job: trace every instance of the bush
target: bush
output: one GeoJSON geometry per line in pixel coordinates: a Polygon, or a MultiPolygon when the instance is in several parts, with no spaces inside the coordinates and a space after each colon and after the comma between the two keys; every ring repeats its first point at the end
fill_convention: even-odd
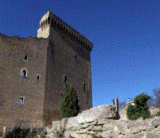
{"type": "Polygon", "coordinates": [[[134,101],[135,105],[129,105],[127,109],[127,113],[128,119],[133,120],[135,120],[141,117],[144,119],[146,119],[150,117],[150,114],[149,109],[147,105],[147,102],[151,97],[143,93],[135,97],[134,101]]]}
{"type": "Polygon", "coordinates": [[[74,116],[76,116],[79,112],[78,98],[76,92],[76,91],[73,86],[66,85],[64,92],[61,98],[60,109],[61,114],[61,118],[66,118],[74,116]]]}
{"type": "Polygon", "coordinates": [[[89,135],[93,138],[102,138],[102,136],[100,136],[96,133],[94,133],[89,135]]]}
{"type": "Polygon", "coordinates": [[[45,136],[43,130],[44,129],[38,129],[33,132],[30,133],[30,129],[23,129],[19,127],[15,127],[12,131],[7,134],[6,134],[5,138],[34,138],[37,136],[35,135],[40,135],[41,138],[45,138],[45,136]]]}
{"type": "Polygon", "coordinates": [[[147,105],[147,102],[151,97],[143,93],[135,97],[134,102],[137,108],[141,108],[145,107],[146,109],[147,105]]]}
{"type": "Polygon", "coordinates": [[[136,113],[136,109],[135,106],[131,105],[129,105],[127,109],[127,113],[128,119],[133,120],[135,120],[139,118],[139,116],[137,112],[136,113]]]}
{"type": "Polygon", "coordinates": [[[4,137],[7,138],[25,138],[29,132],[29,130],[27,129],[22,129],[19,127],[17,128],[15,128],[4,137]]]}

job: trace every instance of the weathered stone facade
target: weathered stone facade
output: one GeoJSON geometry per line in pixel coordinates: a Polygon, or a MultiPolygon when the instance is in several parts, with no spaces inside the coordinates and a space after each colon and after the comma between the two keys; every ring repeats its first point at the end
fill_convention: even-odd
{"type": "Polygon", "coordinates": [[[0,92],[0,127],[13,127],[16,125],[24,124],[30,127],[40,127],[45,125],[49,123],[54,120],[59,120],[60,118],[59,106],[60,98],[64,88],[65,84],[70,83],[74,85],[77,92],[80,107],[80,111],[88,109],[92,107],[91,71],[90,58],[90,53],[93,47],[92,43],[56,16],[52,12],[47,12],[42,18],[40,22],[41,27],[39,29],[37,33],[37,37],[22,38],[15,36],[8,36],[0,34],[0,81],[1,85],[0,92]]]}

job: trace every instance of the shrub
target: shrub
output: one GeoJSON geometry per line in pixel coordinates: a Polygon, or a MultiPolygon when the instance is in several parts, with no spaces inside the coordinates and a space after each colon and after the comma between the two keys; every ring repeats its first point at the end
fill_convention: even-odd
{"type": "Polygon", "coordinates": [[[6,134],[5,138],[34,138],[37,136],[35,135],[40,135],[41,138],[45,138],[45,136],[43,130],[44,129],[38,129],[33,132],[30,133],[30,129],[23,129],[19,127],[15,127],[12,131],[7,134],[6,134]]]}
{"type": "Polygon", "coordinates": [[[133,120],[135,120],[139,118],[139,115],[136,111],[136,109],[134,105],[129,105],[127,109],[127,113],[128,119],[133,120]]]}
{"type": "Polygon", "coordinates": [[[138,109],[141,108],[145,107],[146,109],[147,105],[147,102],[151,97],[143,93],[135,97],[134,102],[136,106],[138,109]]]}
{"type": "Polygon", "coordinates": [[[102,138],[102,136],[100,136],[96,133],[94,133],[89,135],[93,138],[102,138]]]}
{"type": "Polygon", "coordinates": [[[22,129],[19,127],[17,128],[15,128],[4,137],[7,138],[25,138],[27,135],[29,131],[28,129],[22,129]]]}
{"type": "Polygon", "coordinates": [[[73,86],[66,85],[65,88],[64,93],[62,94],[60,106],[61,118],[66,118],[70,117],[75,116],[77,115],[79,111],[78,98],[76,92],[76,91],[73,86]]]}
{"type": "Polygon", "coordinates": [[[28,138],[35,138],[36,137],[36,133],[30,133],[25,137],[28,138]]]}
{"type": "Polygon", "coordinates": [[[134,101],[135,105],[129,105],[127,109],[127,115],[130,120],[135,120],[141,117],[144,119],[146,119],[150,117],[150,114],[149,109],[147,105],[147,102],[151,97],[143,93],[135,97],[134,101]]]}

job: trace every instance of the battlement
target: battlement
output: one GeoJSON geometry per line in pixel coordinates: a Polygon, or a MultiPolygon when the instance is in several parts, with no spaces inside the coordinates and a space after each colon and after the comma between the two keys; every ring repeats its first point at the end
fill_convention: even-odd
{"type": "Polygon", "coordinates": [[[40,26],[42,27],[40,27],[42,31],[46,29],[49,26],[54,27],[52,26],[57,26],[55,27],[59,28],[66,33],[68,34],[66,35],[68,35],[80,43],[84,45],[90,49],[91,51],[93,47],[93,44],[87,39],[74,29],[66,23],[59,18],[54,14],[52,12],[48,11],[41,19],[40,22],[40,26]]]}

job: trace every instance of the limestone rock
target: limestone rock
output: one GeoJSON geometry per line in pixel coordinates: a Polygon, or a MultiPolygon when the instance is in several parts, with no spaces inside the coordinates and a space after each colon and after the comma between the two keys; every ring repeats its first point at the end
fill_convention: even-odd
{"type": "Polygon", "coordinates": [[[153,116],[157,114],[158,111],[159,113],[160,109],[159,108],[155,108],[151,107],[150,109],[149,107],[150,115],[153,116]]]}
{"type": "Polygon", "coordinates": [[[104,119],[114,119],[118,118],[118,116],[114,105],[102,105],[104,106],[99,106],[92,108],[88,110],[86,110],[79,114],[77,117],[79,123],[91,122],[95,120],[104,119]]]}
{"type": "Polygon", "coordinates": [[[94,126],[92,129],[92,131],[98,132],[102,132],[103,130],[101,126],[94,126]]]}
{"type": "Polygon", "coordinates": [[[72,129],[72,127],[79,127],[79,123],[78,122],[77,117],[71,117],[69,118],[68,119],[66,123],[65,128],[66,129],[72,129]]]}
{"type": "Polygon", "coordinates": [[[127,128],[131,129],[132,127],[136,127],[136,128],[144,126],[148,126],[148,120],[135,120],[131,121],[131,119],[127,124],[127,128]]]}
{"type": "Polygon", "coordinates": [[[153,118],[150,122],[150,126],[151,124],[154,128],[158,128],[156,127],[160,126],[160,117],[157,117],[153,118]]]}
{"type": "Polygon", "coordinates": [[[129,120],[127,116],[127,111],[126,111],[128,107],[127,105],[126,108],[125,106],[122,110],[121,108],[119,112],[120,118],[120,120],[129,120]]]}
{"type": "Polygon", "coordinates": [[[117,116],[114,106],[104,105],[103,106],[99,106],[95,108],[92,108],[83,112],[77,116],[75,117],[67,118],[60,121],[55,121],[52,123],[52,127],[47,127],[45,130],[47,131],[46,135],[50,138],[54,138],[56,137],[53,130],[58,128],[61,129],[57,131],[61,132],[64,132],[64,138],[73,138],[71,137],[78,138],[91,138],[90,134],[96,134],[103,137],[104,138],[160,138],[160,117],[156,117],[144,120],[141,117],[137,120],[129,120],[124,118],[118,120],[114,120],[117,116]]]}
{"type": "Polygon", "coordinates": [[[56,130],[54,129],[60,129],[61,125],[61,121],[53,121],[52,124],[52,129],[56,130]]]}

